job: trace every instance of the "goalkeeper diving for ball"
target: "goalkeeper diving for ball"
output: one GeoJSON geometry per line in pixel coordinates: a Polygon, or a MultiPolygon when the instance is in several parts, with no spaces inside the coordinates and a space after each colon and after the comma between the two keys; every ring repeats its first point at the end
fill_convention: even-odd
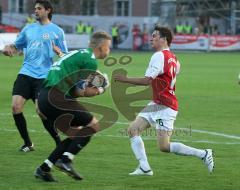
{"type": "Polygon", "coordinates": [[[104,59],[110,53],[111,37],[106,32],[100,31],[102,32],[97,32],[92,35],[88,49],[76,50],[62,56],[58,61],[53,64],[40,92],[38,104],[40,113],[43,119],[47,119],[56,128],[68,136],[62,141],[53,151],[49,156],[36,170],[34,174],[35,177],[48,182],[52,182],[56,181],[51,173],[51,168],[54,166],[61,171],[66,173],[73,178],[80,181],[82,178],[78,172],[72,167],[72,161],[75,155],[88,144],[92,136],[97,132],[103,130],[100,126],[98,120],[84,107],[74,98],[81,97],[91,97],[97,95],[102,94],[108,86],[109,83],[106,75],[96,72],[98,63],[96,59],[104,59]]]}

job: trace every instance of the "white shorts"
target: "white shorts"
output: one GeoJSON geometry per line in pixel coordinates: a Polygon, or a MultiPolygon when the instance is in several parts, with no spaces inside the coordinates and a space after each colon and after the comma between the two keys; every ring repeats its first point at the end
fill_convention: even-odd
{"type": "Polygon", "coordinates": [[[163,105],[160,105],[153,102],[151,102],[137,115],[147,120],[148,121],[150,125],[155,126],[156,129],[164,130],[168,131],[172,131],[173,129],[173,125],[177,115],[178,111],[176,111],[170,108],[163,105]]]}

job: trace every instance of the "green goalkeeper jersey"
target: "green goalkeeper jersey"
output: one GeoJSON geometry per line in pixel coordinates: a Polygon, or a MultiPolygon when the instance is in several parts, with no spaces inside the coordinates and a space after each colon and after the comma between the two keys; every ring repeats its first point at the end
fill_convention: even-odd
{"type": "Polygon", "coordinates": [[[97,69],[97,63],[98,63],[93,52],[91,48],[86,49],[77,50],[70,52],[64,56],[54,63],[50,69],[50,70],[47,77],[43,83],[44,87],[55,87],[59,89],[61,91],[65,93],[69,91],[78,81],[86,79],[89,75],[91,73],[95,72],[97,69]]]}

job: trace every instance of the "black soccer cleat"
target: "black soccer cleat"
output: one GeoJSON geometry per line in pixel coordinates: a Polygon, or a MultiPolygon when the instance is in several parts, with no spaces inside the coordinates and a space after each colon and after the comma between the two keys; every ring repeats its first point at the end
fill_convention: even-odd
{"type": "Polygon", "coordinates": [[[82,180],[83,178],[73,167],[71,162],[65,163],[60,159],[55,163],[55,167],[59,170],[65,173],[76,180],[82,180]]]}
{"type": "Polygon", "coordinates": [[[35,177],[40,179],[46,182],[57,182],[56,178],[55,180],[54,178],[50,172],[45,172],[39,167],[38,167],[35,172],[34,175],[35,177]]]}
{"type": "Polygon", "coordinates": [[[34,144],[32,143],[31,145],[27,145],[25,144],[22,146],[21,147],[19,150],[19,151],[26,152],[34,151],[35,149],[34,148],[34,144]]]}

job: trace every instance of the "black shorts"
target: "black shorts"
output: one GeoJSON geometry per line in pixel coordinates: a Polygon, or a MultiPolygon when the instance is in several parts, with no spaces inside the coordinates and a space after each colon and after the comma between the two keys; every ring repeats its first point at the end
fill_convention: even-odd
{"type": "Polygon", "coordinates": [[[12,95],[18,95],[22,96],[25,100],[32,99],[35,103],[35,99],[38,99],[38,95],[43,83],[44,79],[37,79],[26,75],[20,74],[17,77],[17,78],[14,83],[13,88],[12,95]]]}
{"type": "Polygon", "coordinates": [[[56,121],[60,119],[64,118],[61,123],[66,123],[65,127],[74,126],[85,126],[89,124],[92,120],[93,119],[93,115],[75,99],[67,98],[63,95],[65,94],[61,92],[55,88],[42,88],[39,95],[38,102],[38,106],[40,110],[47,118],[50,122],[54,122],[56,127],[59,129],[58,125],[56,121]]]}

